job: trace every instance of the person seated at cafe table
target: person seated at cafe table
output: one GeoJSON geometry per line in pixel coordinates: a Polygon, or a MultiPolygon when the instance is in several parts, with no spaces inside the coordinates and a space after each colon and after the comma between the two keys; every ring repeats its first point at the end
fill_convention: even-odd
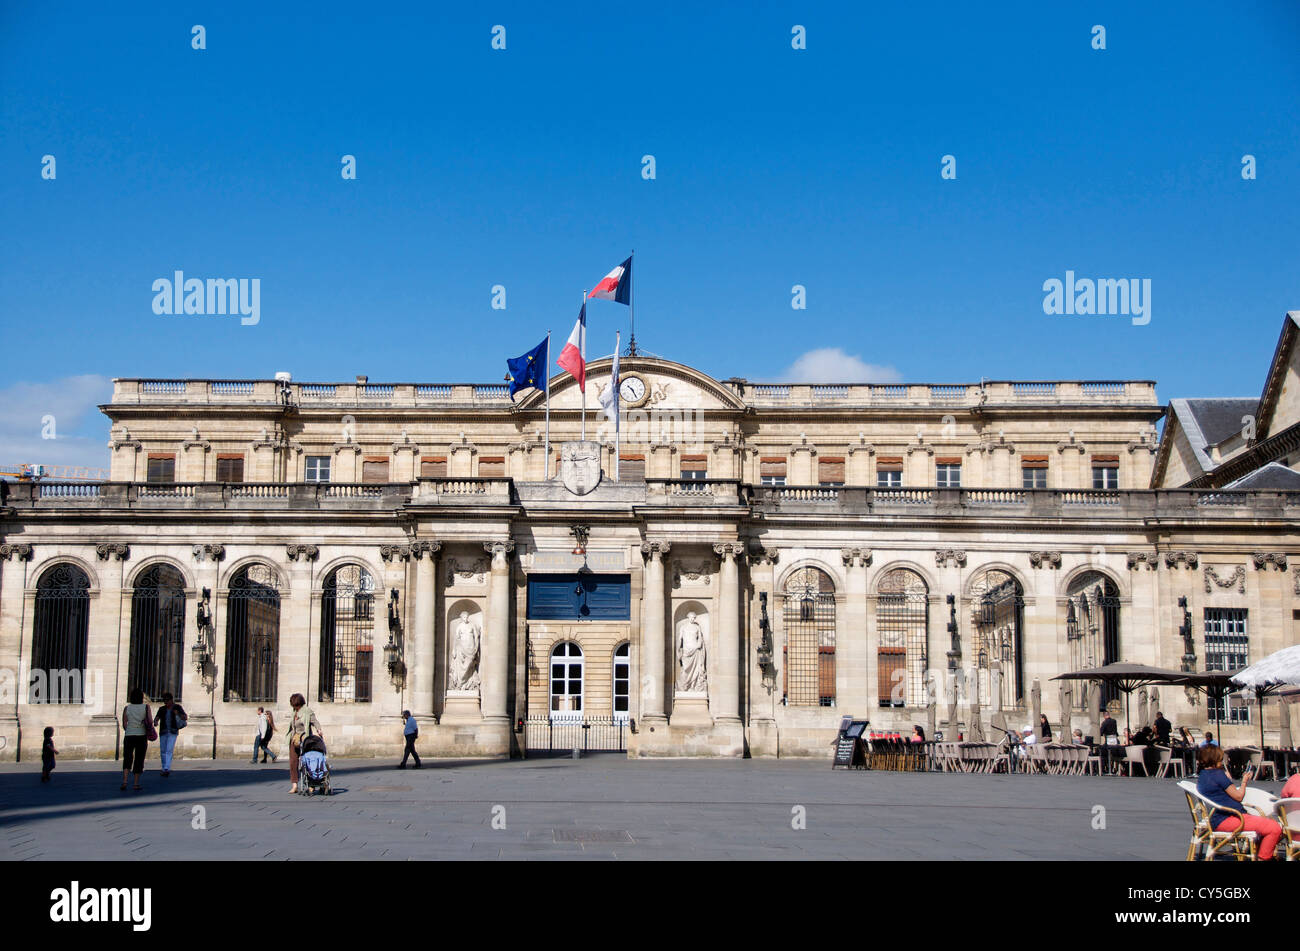
{"type": "Polygon", "coordinates": [[[1209,746],[1213,746],[1217,747],[1219,745],[1215,740],[1212,732],[1206,731],[1202,740],[1198,745],[1201,749],[1209,746]]]}
{"type": "Polygon", "coordinates": [[[1300,771],[1289,777],[1286,781],[1279,796],[1280,799],[1300,798],[1300,771]]]}
{"type": "Polygon", "coordinates": [[[1282,835],[1281,827],[1277,822],[1246,812],[1243,804],[1247,785],[1254,773],[1249,769],[1244,770],[1240,784],[1235,786],[1223,766],[1224,752],[1216,745],[1205,745],[1197,753],[1199,771],[1197,781],[1197,791],[1216,806],[1239,813],[1242,818],[1217,808],[1212,811],[1211,823],[1215,831],[1232,832],[1244,826],[1244,830],[1257,833],[1259,841],[1257,855],[1259,860],[1268,861],[1274,859],[1274,851],[1282,835]]]}
{"type": "Polygon", "coordinates": [[[1081,729],[1075,728],[1072,734],[1072,743],[1076,745],[1085,745],[1085,741],[1081,729]]]}
{"type": "Polygon", "coordinates": [[[1144,726],[1135,734],[1129,735],[1129,745],[1152,745],[1154,741],[1154,736],[1150,727],[1144,726]]]}
{"type": "Polygon", "coordinates": [[[918,725],[914,725],[912,736],[910,738],[910,742],[915,743],[925,743],[925,735],[922,727],[918,725]]]}

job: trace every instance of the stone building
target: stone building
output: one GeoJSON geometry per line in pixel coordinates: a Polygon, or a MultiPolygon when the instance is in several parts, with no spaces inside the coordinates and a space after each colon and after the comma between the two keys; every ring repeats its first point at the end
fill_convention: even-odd
{"type": "MultiPolygon", "coordinates": [[[[187,757],[249,752],[257,705],[271,706],[283,724],[291,693],[308,696],[334,754],[397,752],[403,708],[418,715],[425,753],[503,756],[574,744],[644,756],[827,755],[839,718],[850,713],[899,732],[932,721],[951,737],[997,710],[1026,723],[1035,682],[1056,725],[1066,705],[1083,726],[1085,698],[1048,681],[1066,669],[1121,659],[1179,668],[1188,649],[1178,630],[1189,612],[1195,665],[1260,657],[1298,639],[1300,496],[1283,488],[1172,487],[1173,462],[1188,456],[1175,410],[1160,442],[1156,426],[1166,412],[1149,381],[848,385],[758,384],[712,377],[664,358],[624,357],[619,438],[598,412],[611,361],[592,360],[585,396],[566,373],[553,378],[548,431],[540,392],[510,402],[503,385],[401,383],[118,379],[109,405],[111,480],[103,483],[5,482],[0,506],[0,661],[10,688],[0,708],[4,756],[36,757],[43,725],[54,725],[65,754],[110,757],[119,749],[118,713],[132,684],[177,694],[191,716],[178,748],[187,757]],[[943,697],[957,669],[966,695],[952,724],[943,697]]],[[[1263,434],[1295,426],[1293,345],[1274,357],[1278,407],[1263,434]]],[[[1202,728],[1208,710],[1177,689],[1159,698],[1174,723],[1202,728]]],[[[1230,702],[1226,713],[1243,741],[1258,731],[1253,709],[1230,702]]]]}

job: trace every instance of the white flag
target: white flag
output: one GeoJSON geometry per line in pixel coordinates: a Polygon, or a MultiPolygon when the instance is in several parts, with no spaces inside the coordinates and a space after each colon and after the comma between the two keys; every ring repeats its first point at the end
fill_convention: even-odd
{"type": "Polygon", "coordinates": [[[619,341],[616,337],[616,344],[611,373],[611,382],[609,387],[600,397],[600,401],[607,419],[614,424],[617,430],[619,419],[618,403],[619,398],[618,393],[620,383],[619,374],[619,341]]]}

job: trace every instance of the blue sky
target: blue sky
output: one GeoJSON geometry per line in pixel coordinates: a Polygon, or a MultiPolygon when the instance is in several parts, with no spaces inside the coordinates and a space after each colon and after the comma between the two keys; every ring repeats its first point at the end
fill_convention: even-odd
{"type": "MultiPolygon", "coordinates": [[[[299,380],[500,381],[506,359],[571,328],[581,293],[636,248],[637,338],[644,349],[724,377],[970,381],[980,379],[1156,379],[1160,397],[1258,394],[1285,310],[1300,308],[1296,234],[1300,232],[1300,3],[1040,3],[885,5],[806,3],[612,5],[506,3],[375,8],[321,2],[285,13],[258,3],[66,4],[57,12],[25,1],[0,6],[0,282],[4,380],[0,382],[0,461],[103,461],[104,421],[91,410],[113,376],[263,378],[287,369],[299,380]],[[237,318],[154,315],[152,282],[179,269],[198,278],[260,278],[261,323],[243,327],[237,318]],[[1151,321],[1043,314],[1043,282],[1070,269],[1082,277],[1151,279],[1151,321]],[[38,439],[44,413],[60,413],[58,447],[38,439]],[[792,25],[807,27],[807,50],[791,50],[792,25]],[[342,155],[357,156],[357,180],[341,179],[342,155]],[[792,285],[807,287],[807,310],[791,310],[792,285]],[[1242,180],[1242,155],[1256,156],[1258,179],[1242,180]],[[207,50],[191,50],[192,25],[205,26],[207,50]],[[493,25],[506,26],[506,50],[490,49],[493,25]],[[943,155],[956,156],[956,180],[940,178],[943,155]],[[641,179],[642,155],[656,157],[656,180],[641,179]],[[506,310],[490,308],[494,284],[506,286],[506,310]],[[1106,27],[1106,50],[1091,48],[1093,24],[1106,27]],[[45,154],[55,155],[57,179],[40,177],[45,154]]],[[[591,305],[589,353],[607,353],[628,312],[614,303],[591,305]]]]}

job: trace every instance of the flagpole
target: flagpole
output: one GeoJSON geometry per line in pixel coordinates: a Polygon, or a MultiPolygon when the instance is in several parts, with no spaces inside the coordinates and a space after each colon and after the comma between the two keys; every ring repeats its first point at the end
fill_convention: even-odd
{"type": "MultiPolygon", "coordinates": [[[[584,366],[584,378],[581,390],[581,439],[585,442],[585,327],[585,322],[580,322],[579,334],[580,356],[584,366]]],[[[580,316],[585,313],[585,302],[587,298],[587,290],[582,291],[582,300],[580,312],[580,316]]]]}
{"type": "Polygon", "coordinates": [[[546,343],[546,361],[544,377],[544,384],[546,388],[545,415],[545,474],[544,481],[550,481],[550,451],[549,447],[550,443],[549,435],[550,425],[549,399],[550,393],[549,384],[550,352],[551,332],[549,328],[546,343]]]}
{"type": "MultiPolygon", "coordinates": [[[[614,481],[619,482],[620,464],[620,381],[611,377],[611,384],[614,388],[613,399],[613,404],[615,411],[615,427],[614,481]]],[[[614,366],[617,368],[619,352],[621,344],[621,332],[616,332],[616,345],[614,353],[614,366]]]]}
{"type": "MultiPolygon", "coordinates": [[[[635,336],[634,302],[635,292],[635,282],[629,288],[629,297],[630,329],[629,356],[633,357],[637,356],[635,336]]],[[[634,248],[629,255],[629,270],[632,270],[631,263],[634,253],[634,248]]],[[[632,280],[631,274],[627,279],[632,280]]]]}

